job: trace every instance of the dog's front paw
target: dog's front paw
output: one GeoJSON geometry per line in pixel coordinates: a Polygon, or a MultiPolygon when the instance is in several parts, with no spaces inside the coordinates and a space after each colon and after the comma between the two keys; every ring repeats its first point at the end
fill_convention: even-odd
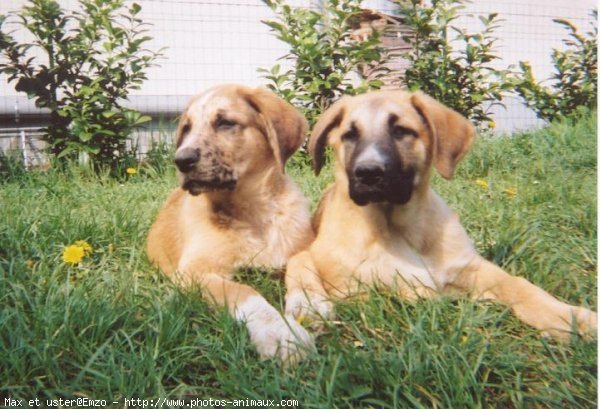
{"type": "Polygon", "coordinates": [[[247,322],[248,329],[252,340],[256,347],[260,357],[264,359],[276,357],[285,364],[293,364],[301,360],[312,351],[315,349],[313,337],[299,324],[291,317],[285,319],[277,313],[277,317],[273,316],[267,320],[255,320],[247,322]]]}
{"type": "Polygon", "coordinates": [[[297,290],[286,293],[286,304],[285,308],[286,314],[292,316],[297,319],[305,318],[312,319],[332,319],[334,314],[333,304],[327,297],[316,293],[299,290],[297,290]]]}
{"type": "Polygon", "coordinates": [[[252,297],[239,306],[235,317],[246,322],[250,337],[262,359],[276,357],[285,364],[292,364],[298,362],[315,349],[313,337],[291,317],[284,318],[277,310],[260,297],[252,297]]]}
{"type": "Polygon", "coordinates": [[[575,307],[573,313],[573,318],[575,321],[575,328],[579,334],[585,337],[592,337],[597,335],[597,313],[582,307],[575,307]]]}
{"type": "Polygon", "coordinates": [[[597,313],[588,309],[581,307],[574,307],[566,304],[562,304],[562,311],[551,319],[542,329],[543,336],[549,336],[561,341],[568,341],[574,332],[586,339],[597,335],[597,313]]]}

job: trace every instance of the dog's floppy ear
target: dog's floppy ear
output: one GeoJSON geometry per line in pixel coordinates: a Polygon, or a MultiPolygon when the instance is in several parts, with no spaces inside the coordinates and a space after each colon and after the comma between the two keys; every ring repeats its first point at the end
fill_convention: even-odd
{"type": "Polygon", "coordinates": [[[417,92],[411,96],[411,101],[414,107],[424,119],[432,132],[435,145],[434,157],[433,160],[438,172],[446,179],[450,179],[453,175],[456,166],[468,151],[472,143],[475,131],[473,126],[465,117],[425,94],[421,92],[417,92]]]}
{"type": "Polygon", "coordinates": [[[308,150],[312,157],[313,167],[314,171],[318,176],[324,164],[325,154],[325,146],[326,148],[329,133],[334,129],[339,126],[344,115],[345,98],[342,98],[326,110],[319,118],[312,131],[308,146],[308,150]]]}
{"type": "Polygon", "coordinates": [[[307,131],[307,123],[303,115],[299,112],[291,105],[268,90],[261,88],[255,88],[246,97],[247,101],[258,114],[279,169],[283,172],[285,164],[289,157],[303,144],[307,131]]]}

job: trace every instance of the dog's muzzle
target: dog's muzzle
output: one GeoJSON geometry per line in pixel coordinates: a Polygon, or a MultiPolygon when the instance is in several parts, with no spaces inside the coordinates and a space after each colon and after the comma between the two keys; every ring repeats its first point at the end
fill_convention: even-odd
{"type": "Polygon", "coordinates": [[[183,176],[182,188],[193,195],[198,195],[202,193],[225,190],[233,190],[237,182],[234,176],[232,169],[213,160],[207,164],[202,163],[200,149],[188,148],[184,148],[176,152],[175,159],[175,164],[183,176]]]}
{"type": "Polygon", "coordinates": [[[398,169],[391,169],[380,163],[374,162],[356,164],[349,176],[349,191],[351,199],[359,206],[363,206],[369,203],[386,202],[397,204],[405,204],[410,200],[414,187],[414,171],[402,171],[398,169]]]}

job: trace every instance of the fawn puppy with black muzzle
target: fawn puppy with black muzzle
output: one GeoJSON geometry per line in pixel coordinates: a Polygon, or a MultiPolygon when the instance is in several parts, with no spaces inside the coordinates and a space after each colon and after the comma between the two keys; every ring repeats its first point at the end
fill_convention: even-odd
{"type": "Polygon", "coordinates": [[[365,285],[391,287],[405,298],[428,297],[458,290],[477,298],[493,300],[508,306],[522,321],[554,337],[566,339],[572,330],[584,335],[596,334],[598,316],[591,310],[564,303],[522,277],[512,276],[479,255],[457,216],[430,187],[429,180],[433,167],[446,179],[451,178],[458,163],[468,151],[474,136],[474,128],[464,117],[424,94],[401,91],[379,91],[358,96],[342,98],[324,113],[314,128],[309,145],[317,174],[323,166],[325,146],[332,146],[335,153],[335,182],[325,191],[313,220],[316,237],[310,247],[289,259],[286,276],[286,312],[294,316],[307,315],[332,316],[332,298],[348,297],[358,292],[365,285]]]}

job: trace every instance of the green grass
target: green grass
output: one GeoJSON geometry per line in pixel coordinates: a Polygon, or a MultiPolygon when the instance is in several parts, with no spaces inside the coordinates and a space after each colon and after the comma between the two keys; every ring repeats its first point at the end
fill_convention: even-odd
{"type": "MultiPolygon", "coordinates": [[[[337,304],[338,320],[318,330],[317,353],[295,368],[282,368],[274,361],[260,362],[243,328],[221,312],[213,312],[196,294],[180,292],[151,267],[144,254],[144,240],[156,213],[176,181],[172,168],[163,174],[143,168],[138,174],[120,182],[94,178],[74,167],[68,173],[22,174],[0,185],[0,397],[32,399],[84,396],[111,401],[123,399],[192,396],[231,399],[298,399],[301,407],[520,408],[594,408],[597,402],[597,343],[574,338],[567,346],[545,339],[510,315],[504,308],[488,303],[446,298],[407,303],[388,293],[372,293],[369,299],[337,304]],[[66,266],[60,259],[64,246],[83,238],[95,248],[79,267],[66,266]]],[[[537,132],[498,139],[480,138],[451,183],[435,177],[434,187],[459,214],[480,251],[512,273],[522,275],[568,302],[596,307],[596,120],[591,116],[574,124],[562,123],[537,132]],[[489,182],[487,190],[475,183],[478,178],[489,182]],[[514,189],[517,195],[511,197],[503,190],[514,189]]],[[[332,177],[329,169],[317,180],[302,161],[294,158],[288,171],[314,203],[332,177]]],[[[284,293],[282,283],[258,270],[242,271],[239,278],[251,283],[280,309],[284,293]]]]}

